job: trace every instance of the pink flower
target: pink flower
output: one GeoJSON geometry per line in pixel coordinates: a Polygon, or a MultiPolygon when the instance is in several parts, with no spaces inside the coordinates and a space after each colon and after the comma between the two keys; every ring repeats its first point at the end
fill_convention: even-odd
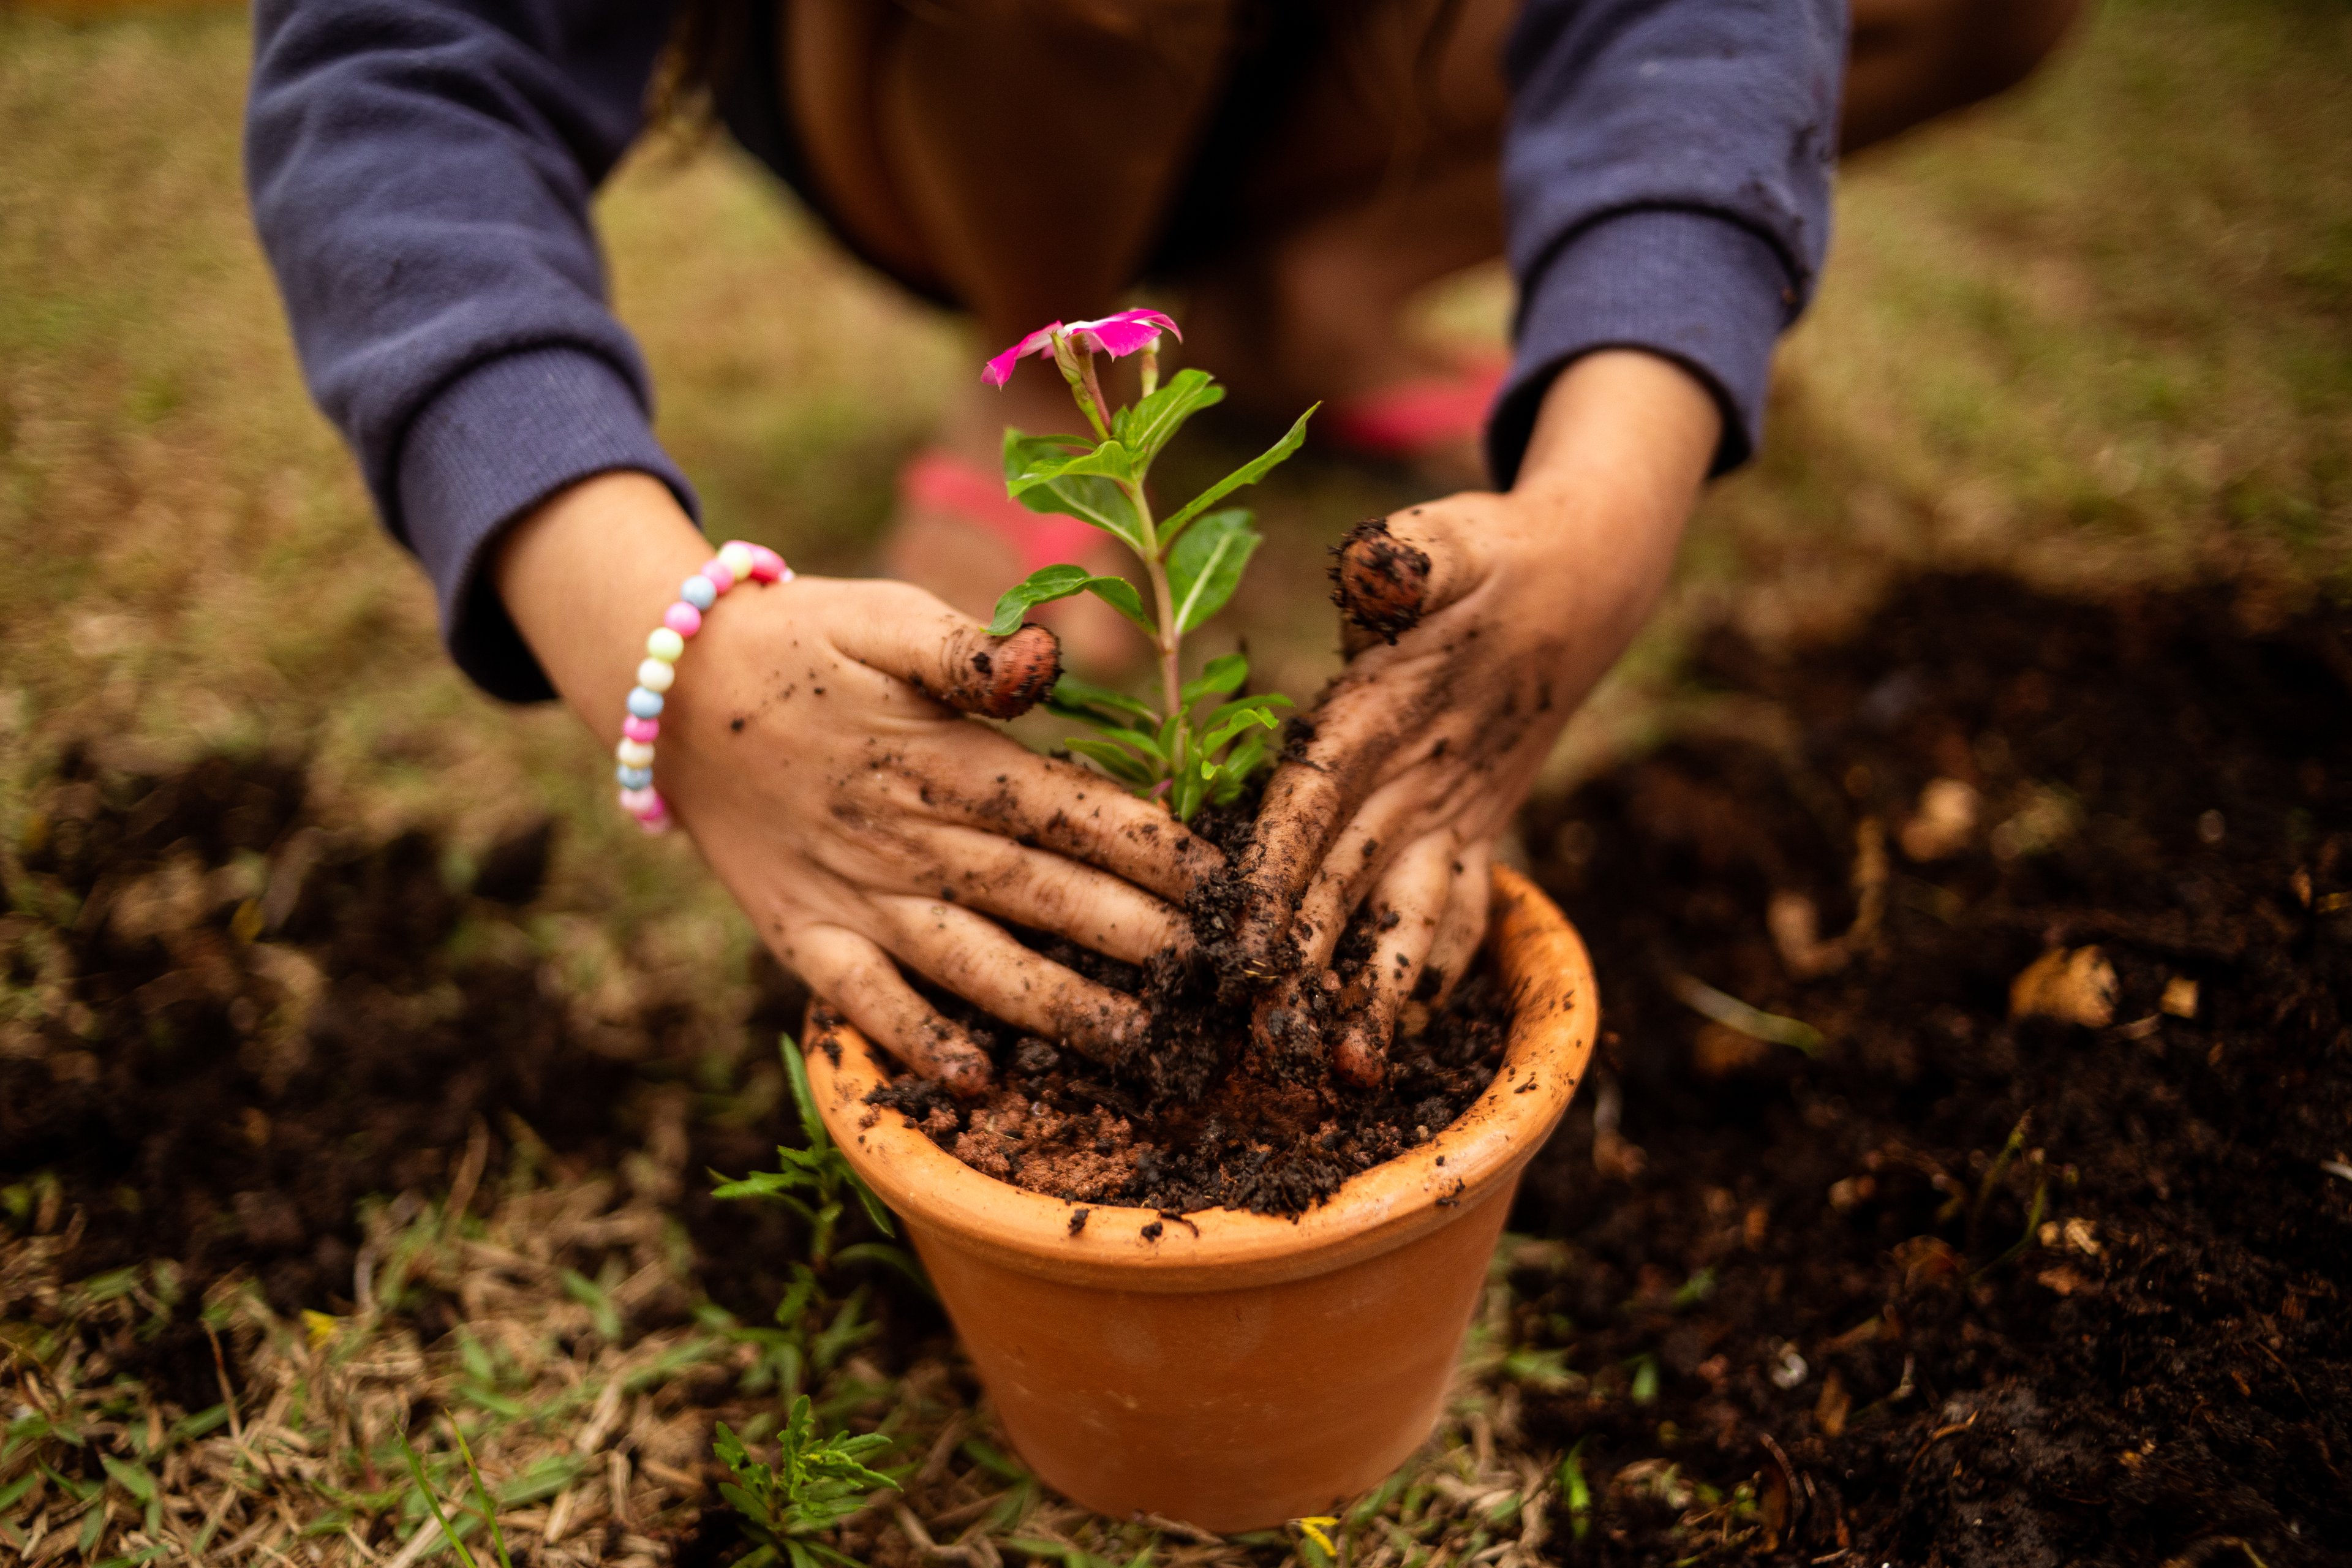
{"type": "Polygon", "coordinates": [[[1066,324],[1058,321],[1033,332],[987,363],[982,374],[984,381],[1000,388],[1007,384],[1019,359],[1034,354],[1052,356],[1055,333],[1066,335],[1076,348],[1122,357],[1153,345],[1163,331],[1182,339],[1173,320],[1160,310],[1129,310],[1098,320],[1066,324]]]}

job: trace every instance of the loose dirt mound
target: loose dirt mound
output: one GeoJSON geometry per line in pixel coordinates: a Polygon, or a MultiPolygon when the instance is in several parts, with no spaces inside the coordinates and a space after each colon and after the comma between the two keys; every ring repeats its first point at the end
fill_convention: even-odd
{"type": "Polygon", "coordinates": [[[1744,1534],[1784,1561],[1980,1564],[2352,1562],[2352,617],[2315,615],[2248,634],[2220,591],[2085,606],[1985,579],[1936,578],[1908,587],[1848,644],[1780,658],[1725,635],[1701,662],[1723,700],[1699,731],[1528,820],[1542,878],[1594,944],[1616,1080],[1544,1155],[1522,1198],[1517,1227],[1564,1240],[1517,1268],[1529,1442],[1570,1448],[1601,1485],[1585,1562],[1663,1563],[1744,1534]]]}
{"type": "MultiPolygon", "coordinates": [[[[378,838],[341,827],[308,800],[304,770],[280,759],[211,757],[168,777],[117,776],[70,755],[37,797],[0,931],[10,1006],[0,1016],[0,1185],[37,1175],[14,1200],[86,1216],[68,1270],[93,1273],[158,1257],[178,1260],[194,1300],[222,1273],[251,1270],[284,1312],[349,1302],[362,1197],[501,1179],[517,1152],[586,1172],[647,1150],[671,1174],[657,1193],[706,1217],[704,1164],[742,1168],[767,1156],[772,1132],[688,1117],[700,1051],[761,1059],[806,994],[771,967],[747,1037],[739,1019],[712,1019],[676,984],[606,947],[566,945],[532,907],[548,870],[551,827],[530,825],[486,847],[468,876],[454,875],[449,845],[420,830],[378,838]]],[[[209,1381],[208,1351],[192,1375],[209,1381]]]]}

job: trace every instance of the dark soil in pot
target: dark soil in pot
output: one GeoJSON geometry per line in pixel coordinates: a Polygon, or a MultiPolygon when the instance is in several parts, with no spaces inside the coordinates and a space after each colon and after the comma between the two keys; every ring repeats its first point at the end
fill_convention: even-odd
{"type": "Polygon", "coordinates": [[[902,1074],[872,1100],[904,1112],[940,1145],[973,1168],[1021,1186],[1077,1202],[1148,1207],[1170,1216],[1216,1206],[1293,1215],[1327,1198],[1348,1178],[1429,1139],[1454,1121],[1491,1083],[1508,1037],[1508,1001],[1488,967],[1477,967],[1416,1039],[1398,1042],[1388,1082],[1377,1089],[1355,1089],[1322,1071],[1277,1073],[1246,1047],[1247,1014],[1224,1020],[1234,1061],[1194,1095],[1171,1091],[1144,1073],[1118,1074],[1055,1045],[967,1016],[965,1025],[990,1050],[997,1079],[986,1096],[961,1102],[934,1083],[902,1074]]]}
{"type": "MultiPolygon", "coordinates": [[[[912,1074],[898,1074],[872,1101],[901,1111],[967,1165],[1024,1188],[1078,1202],[1150,1207],[1171,1216],[1217,1206],[1292,1216],[1326,1199],[1347,1179],[1429,1139],[1456,1120],[1491,1083],[1508,1037],[1508,1000],[1483,957],[1441,1005],[1423,1009],[1426,1026],[1393,1043],[1387,1080],[1377,1089],[1357,1089],[1334,1075],[1327,1053],[1312,1047],[1322,1020],[1374,952],[1374,932],[1359,919],[1335,950],[1331,985],[1306,990],[1307,1019],[1272,1042],[1253,1035],[1253,1006],[1273,985],[1241,982],[1209,960],[1145,971],[1051,937],[1024,936],[1055,962],[1144,1000],[1152,1023],[1150,1039],[1120,1063],[1104,1063],[999,1023],[932,987],[926,994],[988,1051],[996,1073],[989,1092],[968,1102],[912,1074]]],[[[1237,805],[1202,812],[1193,827],[1237,859],[1255,825],[1264,775],[1237,805]]],[[[1232,889],[1211,887],[1203,903],[1231,903],[1232,889]]],[[[1433,999],[1438,977],[1425,974],[1417,995],[1433,999]]]]}

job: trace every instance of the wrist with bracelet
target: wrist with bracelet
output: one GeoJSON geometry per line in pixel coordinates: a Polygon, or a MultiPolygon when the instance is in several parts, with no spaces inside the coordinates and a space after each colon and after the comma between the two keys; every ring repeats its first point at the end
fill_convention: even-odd
{"type": "Polygon", "coordinates": [[[791,581],[794,574],[774,550],[742,541],[730,541],[680,586],[678,596],[646,639],[646,656],[636,670],[636,684],[627,695],[622,739],[615,750],[619,804],[649,835],[665,831],[671,822],[667,805],[655,785],[653,771],[661,717],[687,643],[700,631],[706,614],[736,585],[748,580],[764,584],[791,581]]]}

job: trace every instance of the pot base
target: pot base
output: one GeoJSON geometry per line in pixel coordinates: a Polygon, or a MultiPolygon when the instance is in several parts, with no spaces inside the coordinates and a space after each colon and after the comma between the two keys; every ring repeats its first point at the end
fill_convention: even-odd
{"type": "Polygon", "coordinates": [[[1223,1534],[1274,1526],[1292,1518],[1327,1513],[1380,1482],[1423,1444],[1436,1423],[1491,1255],[1517,1186],[1516,1174],[1441,1226],[1381,1257],[1274,1285],[1182,1293],[1118,1291],[1042,1279],[961,1247],[950,1237],[916,1226],[913,1239],[952,1320],[998,1325],[964,1341],[1015,1449],[1040,1478],[1076,1502],[1115,1518],[1154,1512],[1223,1534]],[[1092,1321],[1095,1332],[1065,1332],[1073,1317],[1092,1321]]]}

